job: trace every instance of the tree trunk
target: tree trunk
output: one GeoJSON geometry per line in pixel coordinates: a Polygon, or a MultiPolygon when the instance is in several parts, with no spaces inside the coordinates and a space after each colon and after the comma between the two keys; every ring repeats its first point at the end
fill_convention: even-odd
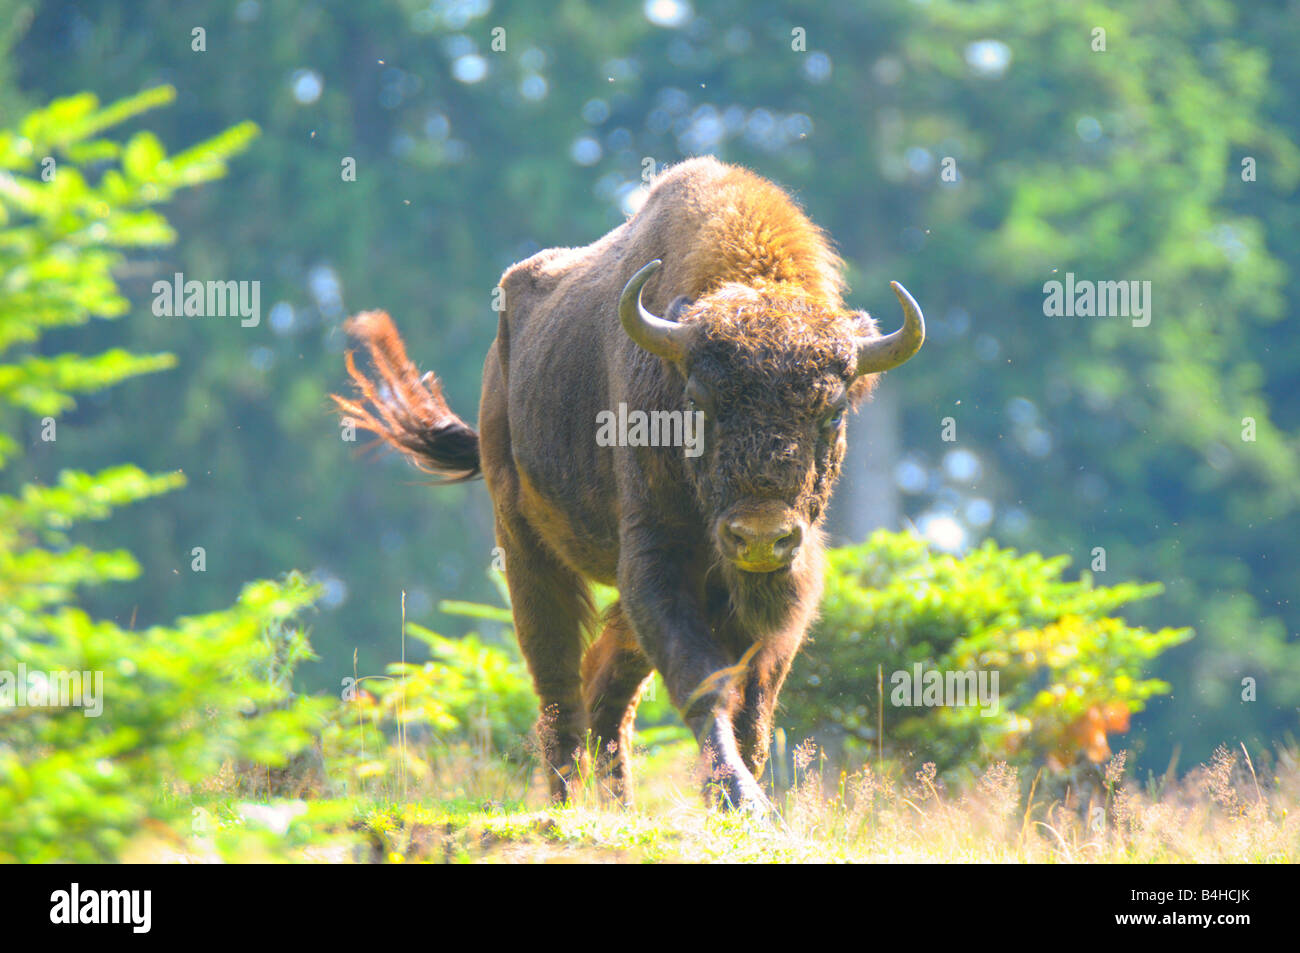
{"type": "Polygon", "coordinates": [[[900,523],[901,508],[899,493],[894,477],[899,451],[899,413],[895,390],[883,381],[870,402],[864,405],[858,414],[849,416],[848,447],[843,471],[828,518],[831,544],[862,542],[877,528],[897,529],[900,523]]]}

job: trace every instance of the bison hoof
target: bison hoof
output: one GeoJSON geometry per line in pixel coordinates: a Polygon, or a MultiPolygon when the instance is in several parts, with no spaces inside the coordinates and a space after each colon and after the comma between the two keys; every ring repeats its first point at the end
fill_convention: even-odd
{"type": "Polygon", "coordinates": [[[705,786],[705,796],[710,806],[730,811],[739,811],[756,815],[766,815],[771,809],[771,805],[761,788],[748,771],[731,771],[722,776],[710,779],[705,786]]]}

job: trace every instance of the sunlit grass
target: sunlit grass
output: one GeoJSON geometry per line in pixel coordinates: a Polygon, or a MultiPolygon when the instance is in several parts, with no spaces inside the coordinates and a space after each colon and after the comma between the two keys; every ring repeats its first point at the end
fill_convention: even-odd
{"type": "Polygon", "coordinates": [[[307,862],[591,862],[1250,863],[1294,862],[1300,858],[1300,825],[1295,808],[1300,776],[1294,755],[1283,751],[1269,777],[1256,777],[1243,752],[1219,749],[1211,763],[1194,769],[1178,782],[1154,780],[1143,786],[1125,777],[1122,755],[1108,766],[1105,786],[1083,797],[1068,787],[1050,794],[1042,776],[1027,780],[1004,764],[993,765],[962,789],[949,789],[928,765],[908,774],[896,766],[847,774],[829,769],[810,744],[798,749],[793,785],[773,795],[774,811],[761,817],[707,811],[700,796],[692,744],[680,742],[637,754],[638,802],[633,809],[610,803],[595,778],[581,777],[571,805],[550,806],[540,777],[469,746],[443,752],[404,801],[382,786],[345,796],[323,789],[306,798],[243,798],[215,792],[195,795],[197,826],[190,834],[154,831],[134,845],[130,859],[193,862],[276,860],[307,862]]]}

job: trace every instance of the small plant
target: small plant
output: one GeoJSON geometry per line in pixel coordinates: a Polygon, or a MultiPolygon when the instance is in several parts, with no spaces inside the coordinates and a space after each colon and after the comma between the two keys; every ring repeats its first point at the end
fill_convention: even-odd
{"type": "Polygon", "coordinates": [[[1152,696],[1169,690],[1164,682],[1143,677],[1143,671],[1161,652],[1192,637],[1190,629],[1134,629],[1111,615],[1119,606],[1160,593],[1159,584],[1095,587],[1088,573],[1076,582],[1060,578],[1068,560],[1000,549],[990,542],[962,558],[934,552],[918,536],[881,531],[863,545],[832,550],[821,618],[812,640],[796,662],[783,697],[784,712],[779,719],[789,737],[817,736],[825,745],[858,762],[881,753],[932,761],[945,770],[976,760],[1024,765],[1043,763],[1063,771],[1080,760],[1096,765],[1112,757],[1108,737],[1128,730],[1130,717],[1152,696]],[[964,684],[996,687],[992,703],[955,704],[940,691],[931,696],[915,685],[918,673],[930,686],[953,672],[964,684]]]}

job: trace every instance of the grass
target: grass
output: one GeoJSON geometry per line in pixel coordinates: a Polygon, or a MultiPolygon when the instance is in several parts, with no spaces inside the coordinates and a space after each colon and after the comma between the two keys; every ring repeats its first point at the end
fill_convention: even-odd
{"type": "Polygon", "coordinates": [[[1269,776],[1260,778],[1244,750],[1219,749],[1211,763],[1196,768],[1179,781],[1151,778],[1144,786],[1124,777],[1124,755],[1117,756],[1087,795],[1070,786],[1052,792],[1043,777],[1025,778],[1001,763],[950,789],[928,764],[912,774],[892,765],[845,774],[832,771],[809,743],[795,752],[794,785],[774,795],[775,813],[767,818],[707,811],[699,795],[693,744],[676,742],[641,751],[636,759],[638,806],[629,809],[607,802],[594,779],[585,777],[570,805],[549,806],[539,777],[468,746],[441,752],[404,800],[395,796],[399,785],[377,777],[358,790],[325,789],[301,798],[240,795],[249,777],[232,774],[205,793],[194,794],[195,828],[187,836],[153,829],[133,846],[127,859],[150,861],[258,861],[396,863],[676,862],[1165,863],[1276,863],[1300,860],[1300,818],[1294,808],[1300,788],[1300,768],[1294,755],[1283,752],[1269,776]]]}

